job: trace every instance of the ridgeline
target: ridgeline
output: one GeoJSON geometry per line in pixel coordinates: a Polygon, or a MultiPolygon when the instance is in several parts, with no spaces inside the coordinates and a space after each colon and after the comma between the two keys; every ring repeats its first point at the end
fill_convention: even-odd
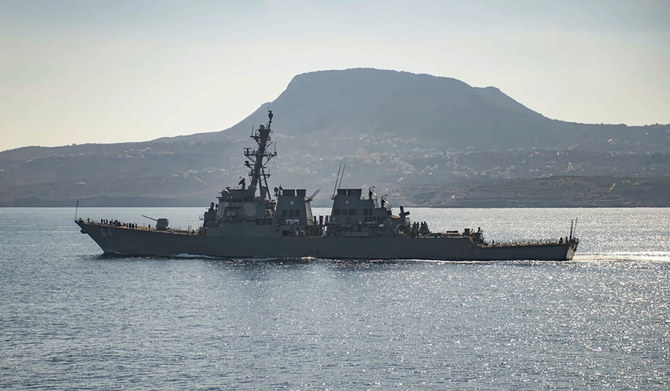
{"type": "Polygon", "coordinates": [[[29,147],[0,152],[0,206],[73,206],[77,199],[83,206],[205,206],[226,186],[233,186],[247,173],[241,148],[251,145],[248,137],[251,127],[265,121],[268,107],[275,113],[273,127],[278,156],[271,164],[271,186],[322,188],[321,198],[329,197],[340,161],[347,161],[343,187],[376,187],[378,194],[387,194],[395,205],[478,207],[670,206],[670,125],[637,126],[582,124],[549,119],[522,105],[494,87],[475,88],[455,79],[372,69],[310,72],[295,77],[275,101],[261,105],[258,110],[228,130],[133,143],[75,145],[49,148],[29,147]]]}

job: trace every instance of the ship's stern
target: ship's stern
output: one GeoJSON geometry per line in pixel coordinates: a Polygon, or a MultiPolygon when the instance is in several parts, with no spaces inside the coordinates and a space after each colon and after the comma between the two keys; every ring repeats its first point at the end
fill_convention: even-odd
{"type": "Polygon", "coordinates": [[[566,256],[566,260],[568,260],[568,261],[572,260],[577,249],[579,242],[580,241],[576,238],[572,238],[574,239],[569,240],[568,245],[566,256]]]}

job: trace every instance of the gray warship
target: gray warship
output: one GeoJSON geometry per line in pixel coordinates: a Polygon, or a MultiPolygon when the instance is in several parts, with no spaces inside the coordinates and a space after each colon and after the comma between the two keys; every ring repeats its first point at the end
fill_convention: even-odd
{"type": "Polygon", "coordinates": [[[99,245],[105,254],[124,256],[149,256],[166,257],[190,255],[223,258],[297,259],[308,258],[372,260],[400,260],[489,261],[512,260],[561,261],[571,260],[579,243],[571,226],[569,236],[555,240],[530,241],[510,243],[488,242],[480,229],[465,229],[461,231],[431,232],[427,223],[411,223],[409,213],[401,205],[396,216],[385,197],[378,198],[371,187],[365,195],[361,188],[340,188],[343,170],[338,172],[330,215],[316,216],[312,213],[311,203],[318,190],[308,197],[306,189],[285,189],[277,187],[269,191],[267,163],[277,155],[271,137],[272,111],[268,111],[268,123],[253,129],[250,137],[256,142],[256,148],[244,148],[245,164],[249,171],[249,185],[244,177],[235,188],[226,187],[204,213],[202,226],[195,230],[172,229],[167,218],[155,219],[154,227],[108,220],[96,221],[75,217],[76,224],[99,245]]]}

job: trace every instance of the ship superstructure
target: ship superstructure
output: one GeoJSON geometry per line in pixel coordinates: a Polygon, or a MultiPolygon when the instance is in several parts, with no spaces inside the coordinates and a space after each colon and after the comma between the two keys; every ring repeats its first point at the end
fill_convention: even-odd
{"type": "Polygon", "coordinates": [[[571,230],[569,236],[557,240],[516,243],[487,243],[480,229],[432,233],[426,223],[411,223],[409,213],[400,205],[398,215],[394,215],[390,204],[385,197],[378,197],[372,187],[364,194],[361,188],[340,188],[341,178],[339,173],[332,199],[333,204],[329,215],[316,216],[312,213],[311,202],[319,190],[308,196],[306,189],[285,189],[276,186],[270,192],[268,162],[277,156],[271,136],[273,113],[269,111],[268,122],[252,130],[251,137],[256,144],[255,148],[244,148],[249,184],[244,176],[234,188],[226,187],[204,213],[202,226],[197,230],[181,230],[169,228],[167,218],[157,219],[162,223],[153,228],[114,221],[95,221],[76,219],[82,233],[88,234],[105,253],[133,256],[176,256],[184,254],[232,258],[260,257],[273,258],[400,259],[446,260],[459,261],[524,260],[546,260],[559,261],[572,259],[579,242],[571,230]]]}

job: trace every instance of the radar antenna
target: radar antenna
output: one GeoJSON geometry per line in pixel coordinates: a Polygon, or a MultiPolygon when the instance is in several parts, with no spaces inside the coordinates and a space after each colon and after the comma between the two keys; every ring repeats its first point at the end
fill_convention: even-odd
{"type": "Polygon", "coordinates": [[[269,192],[262,190],[263,184],[267,189],[267,178],[271,175],[267,170],[267,165],[270,160],[277,155],[276,148],[272,153],[270,148],[274,145],[271,139],[271,125],[273,117],[272,111],[268,109],[268,121],[267,126],[261,124],[259,128],[252,131],[251,137],[257,143],[257,147],[254,151],[250,148],[244,148],[244,156],[249,159],[245,164],[250,170],[249,174],[250,182],[246,190],[242,189],[246,199],[251,199],[255,196],[257,188],[261,188],[260,194],[262,199],[269,198],[269,192]]]}

